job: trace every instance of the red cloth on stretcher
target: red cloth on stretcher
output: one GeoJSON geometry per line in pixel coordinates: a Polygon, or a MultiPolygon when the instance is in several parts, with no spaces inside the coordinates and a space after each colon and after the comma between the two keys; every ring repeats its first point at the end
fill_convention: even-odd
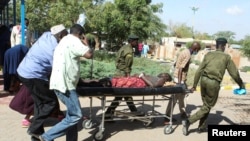
{"type": "Polygon", "coordinates": [[[111,81],[112,83],[112,87],[128,88],[143,88],[147,86],[145,82],[141,78],[137,77],[114,77],[114,79],[113,77],[111,81]]]}

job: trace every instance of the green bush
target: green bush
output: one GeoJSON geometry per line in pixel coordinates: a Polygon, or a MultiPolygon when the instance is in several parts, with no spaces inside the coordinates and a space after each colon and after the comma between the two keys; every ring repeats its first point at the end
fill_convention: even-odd
{"type": "MultiPolygon", "coordinates": [[[[105,51],[95,51],[94,55],[94,59],[83,59],[81,62],[81,77],[85,79],[98,79],[106,77],[112,77],[116,69],[115,66],[115,60],[116,56],[114,53],[110,53],[105,51]]],[[[161,72],[165,72],[169,73],[169,71],[172,65],[171,63],[163,63],[145,58],[140,58],[136,57],[135,56],[131,74],[138,74],[142,72],[146,73],[146,74],[155,76],[161,72]]],[[[192,87],[195,73],[196,73],[196,69],[191,67],[190,66],[187,77],[187,83],[188,87],[192,87]]],[[[223,78],[222,86],[224,84],[233,83],[233,81],[228,79],[223,78]]],[[[242,68],[242,71],[250,71],[250,66],[246,66],[242,68]]],[[[200,62],[198,61],[194,64],[199,64],[200,62]]],[[[198,82],[198,86],[200,85],[198,82]]]]}
{"type": "Polygon", "coordinates": [[[94,60],[98,61],[111,62],[115,61],[116,57],[116,54],[111,52],[108,52],[104,50],[98,50],[100,51],[95,51],[94,54],[94,60]]]}
{"type": "MultiPolygon", "coordinates": [[[[81,61],[81,77],[88,79],[92,79],[90,78],[97,79],[107,77],[112,77],[115,72],[116,68],[115,67],[115,59],[116,57],[114,53],[109,53],[105,51],[95,51],[93,60],[91,59],[85,59],[81,61]]],[[[136,57],[135,56],[131,74],[137,74],[143,72],[149,75],[151,75],[155,76],[160,73],[163,72],[169,72],[170,65],[169,67],[169,65],[158,62],[145,58],[140,58],[136,57]]]]}
{"type": "Polygon", "coordinates": [[[98,79],[106,77],[111,77],[113,74],[113,70],[114,72],[115,67],[113,63],[109,63],[102,61],[95,61],[94,59],[92,63],[92,60],[83,60],[81,63],[81,76],[82,78],[91,79],[98,79]],[[92,64],[93,62],[93,66],[92,64]]]}
{"type": "Polygon", "coordinates": [[[240,71],[245,72],[246,72],[250,71],[250,66],[243,66],[240,70],[240,71]]]}
{"type": "Polygon", "coordinates": [[[169,73],[170,66],[166,64],[159,62],[154,61],[146,58],[134,58],[134,63],[132,69],[132,74],[134,74],[143,72],[149,75],[151,75],[155,76],[160,73],[165,72],[169,73]]]}
{"type": "MultiPolygon", "coordinates": [[[[190,67],[187,75],[187,79],[186,83],[188,87],[192,87],[193,85],[194,78],[196,71],[196,70],[197,69],[193,68],[190,67]]],[[[200,85],[198,82],[198,87],[200,85]]]]}

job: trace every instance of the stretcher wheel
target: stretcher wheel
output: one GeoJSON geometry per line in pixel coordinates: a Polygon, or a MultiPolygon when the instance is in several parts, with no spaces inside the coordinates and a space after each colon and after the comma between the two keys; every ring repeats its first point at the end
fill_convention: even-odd
{"type": "Polygon", "coordinates": [[[93,123],[92,120],[88,119],[84,120],[82,123],[82,127],[86,129],[89,129],[93,127],[93,123]]]}
{"type": "Polygon", "coordinates": [[[104,133],[102,131],[98,131],[94,133],[94,140],[97,141],[102,141],[104,137],[104,133]]]}
{"type": "Polygon", "coordinates": [[[169,134],[173,132],[173,130],[172,125],[166,125],[164,128],[164,134],[169,134]]]}
{"type": "Polygon", "coordinates": [[[153,118],[148,118],[148,120],[150,121],[146,122],[143,123],[145,127],[147,127],[151,125],[154,121],[154,119],[153,118]]]}

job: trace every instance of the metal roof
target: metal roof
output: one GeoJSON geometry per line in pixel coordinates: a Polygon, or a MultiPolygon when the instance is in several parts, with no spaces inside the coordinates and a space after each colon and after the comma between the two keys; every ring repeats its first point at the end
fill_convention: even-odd
{"type": "Polygon", "coordinates": [[[5,6],[9,3],[10,0],[0,0],[0,10],[3,10],[5,6]]]}

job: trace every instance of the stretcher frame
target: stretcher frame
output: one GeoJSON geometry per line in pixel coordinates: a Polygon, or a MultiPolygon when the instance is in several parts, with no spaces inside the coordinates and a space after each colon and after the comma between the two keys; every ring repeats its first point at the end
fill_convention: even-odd
{"type": "MultiPolygon", "coordinates": [[[[169,124],[164,127],[164,132],[165,134],[169,134],[173,132],[172,124],[173,102],[174,97],[175,99],[175,94],[185,94],[188,92],[182,88],[184,87],[178,86],[171,86],[155,88],[145,87],[147,88],[122,88],[100,87],[83,87],[79,86],[78,85],[77,90],[79,96],[89,97],[90,99],[90,117],[89,119],[85,119],[82,124],[84,128],[88,129],[92,127],[93,123],[92,122],[91,116],[92,100],[93,97],[99,97],[97,98],[101,100],[101,107],[102,111],[101,116],[101,121],[97,131],[93,134],[93,138],[97,141],[99,141],[103,140],[104,136],[105,126],[104,128],[105,119],[106,101],[107,103],[106,97],[118,97],[116,96],[122,97],[133,96],[131,97],[138,96],[143,96],[143,101],[142,99],[143,104],[145,100],[144,97],[147,96],[153,96],[153,98],[151,99],[147,99],[147,101],[153,100],[151,101],[153,102],[152,109],[152,110],[150,114],[146,114],[146,116],[138,116],[133,113],[125,113],[120,111],[116,111],[116,114],[122,115],[126,117],[127,118],[114,118],[111,120],[138,120],[144,122],[144,126],[148,126],[153,122],[154,118],[159,117],[169,118],[170,121],[169,124]],[[164,114],[157,113],[154,109],[155,102],[160,100],[169,100],[172,102],[171,105],[171,113],[169,117],[164,114]],[[156,99],[156,96],[158,96],[161,95],[163,99],[156,99]]],[[[137,100],[132,100],[135,101],[137,100]]]]}

